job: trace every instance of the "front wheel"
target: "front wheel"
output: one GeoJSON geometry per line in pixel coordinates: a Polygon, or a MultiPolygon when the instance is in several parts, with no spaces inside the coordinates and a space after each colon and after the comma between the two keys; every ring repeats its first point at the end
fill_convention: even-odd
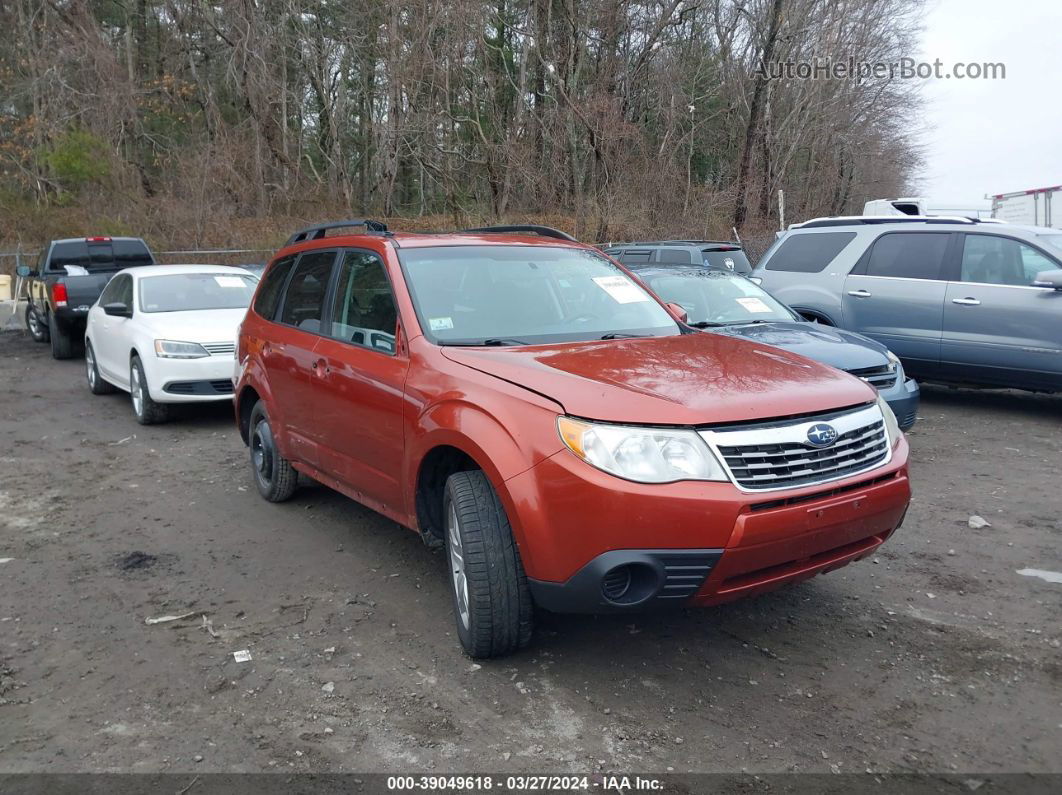
{"type": "Polygon", "coordinates": [[[91,392],[96,395],[108,394],[114,392],[115,387],[101,377],[95,357],[94,350],[90,341],[86,340],[85,358],[86,366],[86,375],[89,387],[91,392]]]}
{"type": "Polygon", "coordinates": [[[298,474],[287,459],[282,456],[277,448],[271,425],[263,404],[260,400],[252,409],[249,426],[249,440],[250,456],[255,483],[261,496],[271,502],[281,502],[290,499],[297,486],[298,474]]]}
{"type": "Polygon", "coordinates": [[[25,316],[25,320],[27,328],[33,340],[39,343],[45,343],[49,341],[49,337],[48,328],[33,305],[27,305],[25,316]]]}
{"type": "Polygon", "coordinates": [[[517,546],[502,504],[486,476],[481,470],[455,473],[448,478],[444,495],[444,512],[449,576],[459,638],[466,653],[473,658],[501,657],[526,647],[530,643],[533,626],[533,604],[517,546]]]}
{"type": "Polygon", "coordinates": [[[135,414],[139,423],[145,425],[156,424],[166,421],[169,417],[169,407],[165,404],[158,403],[151,398],[142,363],[138,356],[134,356],[131,361],[130,372],[130,394],[135,414]]]}

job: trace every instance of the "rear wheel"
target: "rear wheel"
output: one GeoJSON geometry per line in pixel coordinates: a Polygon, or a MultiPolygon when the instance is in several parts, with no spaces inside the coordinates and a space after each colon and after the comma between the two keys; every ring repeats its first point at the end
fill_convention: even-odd
{"type": "Polygon", "coordinates": [[[268,416],[261,400],[252,409],[249,425],[249,443],[251,464],[255,482],[261,496],[271,502],[281,502],[290,499],[297,486],[298,474],[287,459],[282,456],[278,450],[268,416]]]}
{"type": "Polygon", "coordinates": [[[165,404],[157,403],[151,398],[147,381],[141,361],[138,356],[133,356],[130,367],[130,395],[136,417],[140,424],[146,425],[164,422],[169,418],[169,407],[165,404]]]}
{"type": "Polygon", "coordinates": [[[33,339],[37,342],[44,343],[49,341],[48,327],[44,322],[33,305],[28,305],[25,314],[25,320],[27,328],[33,339]]]}
{"type": "Polygon", "coordinates": [[[533,626],[533,605],[519,553],[501,502],[486,476],[481,470],[455,473],[448,478],[444,494],[444,516],[451,589],[459,639],[466,653],[474,659],[502,656],[526,647],[530,643],[533,626]]]}
{"type": "Polygon", "coordinates": [[[59,360],[72,358],[75,353],[75,342],[73,335],[59,325],[55,318],[54,314],[49,314],[48,321],[48,334],[51,345],[51,353],[53,358],[59,360]]]}
{"type": "Polygon", "coordinates": [[[86,375],[90,391],[94,394],[99,395],[111,393],[115,391],[115,387],[101,377],[95,357],[93,348],[90,341],[86,341],[85,355],[86,371],[86,375]]]}

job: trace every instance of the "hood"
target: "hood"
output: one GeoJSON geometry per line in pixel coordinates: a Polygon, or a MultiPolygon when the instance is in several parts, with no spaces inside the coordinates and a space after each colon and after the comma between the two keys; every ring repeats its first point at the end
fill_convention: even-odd
{"type": "Polygon", "coordinates": [[[708,329],[711,333],[740,338],[784,349],[843,370],[851,370],[884,366],[888,364],[887,349],[879,343],[861,335],[832,327],[809,322],[769,322],[763,323],[708,329]]]}
{"type": "Polygon", "coordinates": [[[722,335],[697,333],[662,337],[503,348],[442,347],[442,354],[451,360],[537,392],[559,402],[567,413],[590,419],[641,424],[690,425],[737,422],[825,411],[866,403],[876,398],[874,390],[856,378],[786,351],[722,335]]]}
{"type": "Polygon", "coordinates": [[[138,313],[138,320],[158,338],[201,343],[220,342],[236,342],[237,329],[246,314],[246,308],[170,312],[138,313]]]}

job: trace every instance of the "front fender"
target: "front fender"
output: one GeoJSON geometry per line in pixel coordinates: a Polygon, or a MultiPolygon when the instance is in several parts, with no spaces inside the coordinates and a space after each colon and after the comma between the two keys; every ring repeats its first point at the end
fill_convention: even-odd
{"type": "Polygon", "coordinates": [[[524,401],[518,401],[498,407],[497,414],[463,398],[455,398],[441,401],[425,409],[413,424],[408,441],[404,482],[406,486],[406,505],[414,505],[421,464],[432,450],[443,446],[455,448],[469,457],[484,471],[502,502],[526,567],[533,570],[534,546],[525,535],[519,506],[513,499],[505,483],[559,451],[563,446],[556,428],[557,409],[524,401]]]}

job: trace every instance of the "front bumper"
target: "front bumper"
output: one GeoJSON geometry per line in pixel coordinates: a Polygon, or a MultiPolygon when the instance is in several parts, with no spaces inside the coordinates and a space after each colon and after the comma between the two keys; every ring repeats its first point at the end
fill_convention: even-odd
{"type": "Polygon", "coordinates": [[[915,424],[920,401],[920,389],[918,383],[913,379],[907,378],[901,382],[898,378],[896,385],[879,392],[894,412],[901,430],[907,431],[915,424]]]}
{"type": "Polygon", "coordinates": [[[712,605],[772,589],[826,572],[871,554],[901,525],[910,498],[906,441],[901,438],[888,465],[851,478],[804,488],[755,494],[739,492],[731,483],[682,483],[650,485],[625,482],[595,470],[564,450],[506,483],[514,503],[518,535],[533,597],[539,605],[557,612],[622,612],[656,607],[712,605]]]}
{"type": "Polygon", "coordinates": [[[232,377],[233,371],[233,357],[230,353],[194,359],[166,359],[151,355],[145,356],[142,360],[148,382],[149,392],[153,400],[160,403],[184,403],[224,401],[233,399],[232,377]]]}

